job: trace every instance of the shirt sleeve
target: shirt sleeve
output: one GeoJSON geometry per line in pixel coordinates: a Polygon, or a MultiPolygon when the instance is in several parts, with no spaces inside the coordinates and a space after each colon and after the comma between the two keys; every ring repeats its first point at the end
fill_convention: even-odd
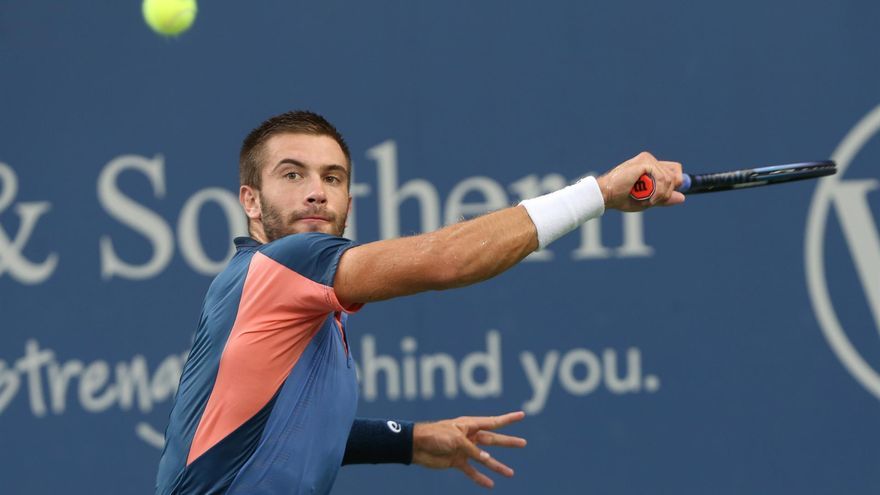
{"type": "Polygon", "coordinates": [[[361,308],[363,304],[353,304],[346,307],[340,305],[332,288],[339,260],[344,252],[358,244],[351,240],[322,233],[309,232],[289,235],[264,245],[260,250],[265,255],[300,275],[316,283],[331,289],[330,294],[335,304],[343,308],[346,312],[353,313],[361,308]]]}

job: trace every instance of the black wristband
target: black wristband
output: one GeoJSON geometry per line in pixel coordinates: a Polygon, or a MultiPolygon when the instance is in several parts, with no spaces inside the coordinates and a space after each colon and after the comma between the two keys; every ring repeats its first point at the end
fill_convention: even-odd
{"type": "Polygon", "coordinates": [[[413,440],[413,431],[414,423],[406,421],[401,421],[382,419],[374,419],[356,418],[352,426],[345,449],[342,465],[355,464],[370,464],[391,463],[410,464],[412,460],[413,440]]]}

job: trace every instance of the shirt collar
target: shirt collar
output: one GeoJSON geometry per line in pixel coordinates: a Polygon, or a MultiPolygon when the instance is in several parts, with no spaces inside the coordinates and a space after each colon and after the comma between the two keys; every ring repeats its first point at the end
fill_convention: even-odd
{"type": "Polygon", "coordinates": [[[237,237],[234,239],[234,243],[237,249],[250,248],[261,246],[260,242],[250,237],[244,236],[242,237],[237,237]]]}

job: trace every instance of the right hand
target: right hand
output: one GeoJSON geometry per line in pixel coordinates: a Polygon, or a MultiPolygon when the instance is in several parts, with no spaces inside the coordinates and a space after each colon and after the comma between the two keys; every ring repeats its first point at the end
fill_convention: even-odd
{"type": "Polygon", "coordinates": [[[638,155],[614,168],[597,179],[601,191],[605,202],[605,207],[626,211],[641,211],[653,206],[670,206],[685,202],[685,196],[681,193],[674,190],[682,184],[682,167],[679,162],[659,161],[648,152],[643,152],[638,155]],[[630,197],[630,190],[639,178],[646,173],[654,176],[655,186],[655,191],[653,196],[647,200],[636,200],[630,197]]]}

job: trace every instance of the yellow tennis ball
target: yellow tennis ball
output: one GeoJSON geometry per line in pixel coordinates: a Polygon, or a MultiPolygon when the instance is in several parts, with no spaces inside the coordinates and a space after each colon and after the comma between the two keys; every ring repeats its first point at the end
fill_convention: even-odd
{"type": "Polygon", "coordinates": [[[196,0],[143,0],[142,7],[143,15],[146,22],[154,31],[160,34],[168,36],[178,35],[185,31],[191,26],[195,19],[197,12],[197,7],[196,0]]]}

